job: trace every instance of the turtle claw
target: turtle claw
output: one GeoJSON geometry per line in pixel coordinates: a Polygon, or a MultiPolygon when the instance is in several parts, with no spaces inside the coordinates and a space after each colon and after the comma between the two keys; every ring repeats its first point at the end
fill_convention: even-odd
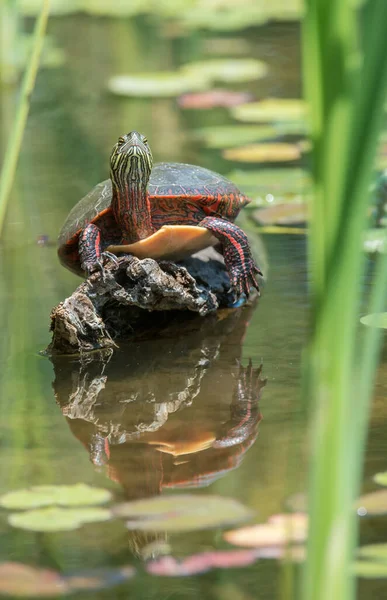
{"type": "Polygon", "coordinates": [[[233,295],[235,301],[243,295],[247,298],[250,294],[253,287],[257,290],[258,296],[260,296],[260,290],[257,275],[262,276],[262,272],[255,264],[251,255],[245,257],[245,268],[241,269],[239,264],[226,264],[229,274],[231,285],[230,291],[233,295]]]}
{"type": "Polygon", "coordinates": [[[222,245],[224,261],[229,275],[231,286],[231,292],[236,300],[244,295],[248,297],[252,287],[256,288],[259,296],[260,292],[256,275],[262,275],[261,271],[255,264],[249,245],[248,239],[244,231],[233,223],[217,217],[206,217],[201,221],[199,225],[204,227],[211,231],[213,235],[219,239],[222,245]]]}
{"type": "Polygon", "coordinates": [[[107,251],[103,251],[98,259],[92,262],[87,262],[82,265],[83,270],[87,273],[87,278],[95,274],[99,274],[103,281],[107,280],[106,279],[107,272],[103,263],[102,259],[107,259],[113,263],[116,269],[120,268],[119,267],[119,262],[116,256],[111,253],[107,251]]]}
{"type": "Polygon", "coordinates": [[[118,269],[119,267],[119,262],[116,256],[112,253],[108,251],[104,251],[102,254],[103,257],[108,259],[112,262],[113,262],[116,268],[118,269]]]}

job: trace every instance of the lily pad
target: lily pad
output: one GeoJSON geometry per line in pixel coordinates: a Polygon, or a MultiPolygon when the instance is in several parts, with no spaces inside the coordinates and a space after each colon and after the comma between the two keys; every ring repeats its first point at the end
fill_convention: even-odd
{"type": "Polygon", "coordinates": [[[298,223],[305,223],[308,218],[307,204],[303,203],[288,203],[284,204],[278,204],[254,211],[251,218],[260,225],[271,225],[275,224],[282,225],[290,225],[298,223]]]}
{"type": "Polygon", "coordinates": [[[382,515],[387,513],[387,490],[379,490],[374,492],[361,496],[356,503],[357,509],[358,514],[363,515],[382,515]]]}
{"type": "Polygon", "coordinates": [[[208,91],[184,94],[178,98],[178,103],[181,108],[186,109],[206,110],[216,107],[227,107],[236,106],[250,100],[252,95],[247,92],[242,92],[220,89],[214,89],[208,91]]]}
{"type": "Polygon", "coordinates": [[[4,508],[14,510],[35,508],[53,505],[68,506],[97,505],[107,503],[111,498],[111,493],[105,489],[92,487],[82,483],[68,486],[57,485],[59,486],[52,485],[36,486],[26,489],[9,492],[0,497],[0,505],[4,508]]]}
{"type": "Polygon", "coordinates": [[[72,509],[52,507],[10,514],[7,521],[14,527],[34,531],[43,531],[47,532],[73,530],[78,528],[86,523],[106,521],[111,518],[111,513],[108,509],[98,508],[90,508],[72,509]]]}
{"type": "Polygon", "coordinates": [[[173,495],[165,497],[158,497],[120,504],[112,508],[113,515],[119,517],[130,518],[126,525],[130,529],[135,529],[153,531],[189,531],[223,526],[247,520],[252,516],[252,512],[234,499],[217,496],[205,495],[173,495]]]}
{"type": "MultiPolygon", "coordinates": [[[[374,475],[373,480],[378,484],[383,486],[387,486],[387,471],[383,472],[381,472],[374,475]]],[[[387,321],[387,317],[386,315],[386,319],[387,321]]]]}
{"type": "Polygon", "coordinates": [[[379,544],[374,544],[363,546],[359,548],[357,553],[359,557],[363,558],[374,559],[385,562],[387,563],[387,543],[381,543],[379,544]]]}
{"type": "Polygon", "coordinates": [[[263,77],[267,74],[268,68],[266,64],[259,60],[252,58],[247,58],[243,59],[216,59],[203,61],[199,61],[187,64],[182,67],[182,72],[192,76],[194,78],[205,78],[211,81],[221,81],[231,83],[255,80],[263,77]]]}
{"type": "Polygon", "coordinates": [[[205,75],[177,72],[156,72],[154,73],[148,73],[128,75],[121,75],[112,77],[108,83],[108,88],[112,93],[125,96],[152,97],[169,97],[178,96],[186,92],[196,90],[203,90],[209,87],[209,79],[205,75]]]}
{"type": "Polygon", "coordinates": [[[256,550],[233,550],[229,551],[216,551],[200,553],[186,557],[182,560],[178,560],[171,556],[165,556],[148,563],[146,568],[149,573],[159,576],[188,576],[207,572],[215,568],[219,568],[223,569],[227,568],[248,566],[254,563],[260,556],[256,550]]]}
{"type": "Polygon", "coordinates": [[[305,104],[302,100],[296,99],[267,99],[258,102],[248,103],[231,109],[231,113],[234,118],[241,121],[256,122],[261,123],[275,121],[300,121],[305,118],[306,110],[305,104]]]}
{"type": "Polygon", "coordinates": [[[298,160],[301,156],[301,150],[298,144],[283,143],[277,142],[279,143],[270,143],[254,144],[225,150],[221,153],[225,159],[234,161],[258,163],[263,162],[285,162],[298,160]]]}
{"type": "Polygon", "coordinates": [[[289,0],[285,3],[281,0],[272,0],[269,2],[254,2],[254,0],[241,0],[236,4],[230,0],[219,0],[216,2],[200,2],[193,5],[182,15],[183,22],[186,27],[193,28],[201,28],[222,31],[231,31],[241,30],[254,25],[261,25],[272,20],[279,20],[288,21],[300,18],[303,6],[300,0],[289,0]]]}
{"type": "Polygon", "coordinates": [[[385,329],[387,329],[387,313],[375,313],[369,314],[361,317],[360,321],[363,325],[385,329]]]}
{"type": "Polygon", "coordinates": [[[262,194],[271,194],[274,198],[287,194],[291,195],[298,194],[310,190],[312,184],[310,176],[308,172],[297,167],[275,168],[247,171],[237,169],[227,174],[228,178],[249,195],[262,194]]]}
{"type": "Polygon", "coordinates": [[[227,532],[223,535],[227,542],[235,545],[249,547],[283,546],[290,542],[297,543],[306,541],[308,526],[308,516],[304,513],[295,513],[291,514],[276,515],[270,518],[266,524],[262,524],[250,526],[227,532]]]}
{"type": "Polygon", "coordinates": [[[208,127],[194,131],[192,135],[196,139],[202,140],[208,148],[226,148],[240,144],[245,144],[271,138],[276,137],[277,133],[274,127],[267,125],[258,125],[254,126],[248,125],[230,125],[226,126],[220,126],[208,127]]]}
{"type": "Polygon", "coordinates": [[[40,569],[19,563],[13,562],[0,563],[0,595],[8,595],[14,597],[29,597],[34,596],[39,598],[46,597],[60,596],[68,593],[68,587],[66,583],[58,573],[54,571],[45,569],[40,569]]]}
{"type": "Polygon", "coordinates": [[[353,566],[353,571],[356,576],[364,578],[369,578],[373,579],[380,578],[387,578],[387,562],[369,561],[356,561],[353,566]]]}
{"type": "Polygon", "coordinates": [[[70,575],[63,575],[52,570],[42,569],[15,562],[0,563],[0,595],[8,595],[14,597],[54,597],[67,595],[73,592],[106,589],[122,583],[132,577],[136,571],[132,566],[128,565],[112,569],[93,569],[86,571],[75,572],[70,575]]]}

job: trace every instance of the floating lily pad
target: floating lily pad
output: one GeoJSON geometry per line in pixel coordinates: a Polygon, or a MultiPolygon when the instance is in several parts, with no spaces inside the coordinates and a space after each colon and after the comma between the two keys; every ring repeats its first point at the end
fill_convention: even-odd
{"type": "Polygon", "coordinates": [[[361,317],[360,321],[363,325],[385,329],[387,329],[387,313],[374,313],[361,317]]]}
{"type": "Polygon", "coordinates": [[[206,89],[209,85],[208,77],[198,74],[175,72],[158,72],[129,75],[121,75],[112,77],[108,83],[108,88],[112,93],[125,96],[154,97],[170,97],[177,96],[189,91],[206,89]]]}
{"type": "Polygon", "coordinates": [[[214,107],[227,107],[236,106],[250,100],[252,95],[247,92],[241,92],[219,89],[214,89],[212,90],[188,94],[184,94],[178,99],[178,103],[181,108],[188,109],[204,110],[213,108],[214,107]]]}
{"type": "Polygon", "coordinates": [[[303,136],[308,133],[308,129],[307,124],[305,120],[291,120],[287,121],[280,121],[273,123],[273,126],[276,130],[278,135],[284,135],[303,136]]]}
{"type": "Polygon", "coordinates": [[[201,495],[173,495],[165,497],[158,497],[120,504],[111,509],[115,517],[131,518],[127,523],[127,528],[154,531],[189,531],[222,526],[247,520],[252,516],[252,512],[234,499],[217,496],[201,495]]]}
{"type": "Polygon", "coordinates": [[[276,137],[277,133],[274,127],[267,125],[258,125],[254,126],[248,125],[230,125],[224,126],[207,127],[193,131],[193,137],[203,141],[207,147],[214,148],[226,148],[240,144],[245,144],[271,138],[276,137]]]}
{"type": "Polygon", "coordinates": [[[68,593],[68,587],[66,583],[58,573],[54,571],[45,569],[40,569],[19,563],[13,562],[0,563],[0,595],[8,595],[14,597],[51,597],[64,595],[68,593]]]}
{"type": "Polygon", "coordinates": [[[105,489],[92,487],[82,483],[68,486],[57,485],[34,486],[30,488],[9,492],[0,497],[0,505],[4,508],[15,510],[24,509],[28,509],[53,505],[68,506],[94,505],[106,503],[111,499],[111,493],[105,489]]]}
{"type": "Polygon", "coordinates": [[[204,552],[189,556],[181,560],[178,560],[171,556],[165,556],[148,563],[146,568],[149,573],[159,576],[188,576],[207,572],[215,568],[227,568],[248,566],[254,563],[260,556],[256,550],[234,550],[230,551],[220,551],[204,552]]]}
{"type": "Polygon", "coordinates": [[[261,25],[272,20],[281,20],[286,21],[299,19],[302,12],[302,4],[300,0],[289,0],[285,3],[281,0],[272,0],[269,2],[255,2],[251,0],[240,0],[237,4],[228,0],[221,0],[216,2],[200,2],[189,7],[182,16],[183,22],[188,28],[201,28],[222,31],[230,31],[241,30],[254,25],[261,25]]]}
{"type": "Polygon", "coordinates": [[[369,578],[373,579],[378,578],[387,578],[387,562],[369,561],[356,561],[353,566],[353,571],[356,576],[364,578],[369,578]]]}
{"type": "Polygon", "coordinates": [[[387,250],[387,230],[384,228],[375,228],[367,231],[364,236],[363,247],[366,252],[375,253],[385,253],[387,250]]]}
{"type": "Polygon", "coordinates": [[[275,224],[282,225],[289,225],[299,223],[306,223],[308,216],[307,205],[304,203],[288,203],[284,204],[278,204],[254,211],[251,218],[260,225],[271,225],[275,224]]]}
{"type": "Polygon", "coordinates": [[[284,162],[298,160],[301,156],[301,150],[299,145],[287,143],[263,143],[261,144],[254,144],[225,150],[221,153],[225,159],[240,162],[251,162],[256,163],[263,162],[284,162]]]}
{"type": "Polygon", "coordinates": [[[305,104],[302,100],[294,99],[268,99],[257,102],[249,103],[232,108],[231,113],[234,118],[241,121],[257,122],[261,123],[275,121],[301,121],[305,116],[306,111],[305,104]]]}
{"type": "Polygon", "coordinates": [[[356,502],[358,514],[365,515],[381,515],[387,513],[387,490],[379,490],[374,492],[361,496],[357,503],[356,502]]]}
{"type": "Polygon", "coordinates": [[[387,543],[381,543],[379,544],[375,544],[363,546],[359,548],[357,553],[359,557],[364,558],[368,558],[368,559],[372,558],[381,561],[387,562],[387,543]]]}
{"type": "Polygon", "coordinates": [[[199,61],[187,64],[182,67],[182,72],[190,75],[194,78],[205,78],[211,81],[221,81],[231,83],[249,81],[264,77],[268,71],[267,65],[261,61],[253,58],[247,58],[243,59],[218,59],[199,61]]]}
{"type": "Polygon", "coordinates": [[[276,515],[270,518],[266,524],[255,525],[244,527],[236,530],[225,532],[224,537],[228,542],[238,546],[255,547],[285,545],[290,542],[297,543],[305,541],[307,536],[308,524],[308,518],[306,514],[302,513],[294,513],[290,514],[276,515]]]}
{"type": "Polygon", "coordinates": [[[249,195],[260,194],[271,194],[275,197],[278,196],[298,194],[310,190],[312,184],[310,176],[306,171],[296,167],[288,167],[286,168],[275,168],[246,171],[237,169],[227,174],[228,178],[249,195]]]}
{"type": "MultiPolygon", "coordinates": [[[[381,472],[374,475],[373,480],[378,484],[383,486],[387,486],[387,471],[383,472],[381,472]]],[[[386,316],[386,322],[387,320],[387,314],[386,316]]]]}
{"type": "Polygon", "coordinates": [[[98,508],[81,508],[73,509],[49,507],[9,515],[8,522],[14,527],[34,531],[63,531],[76,529],[86,523],[106,521],[111,518],[111,514],[108,509],[98,508]]]}
{"type": "Polygon", "coordinates": [[[0,563],[0,595],[9,595],[13,597],[57,597],[80,591],[105,589],[119,584],[131,578],[136,572],[131,565],[110,569],[98,569],[76,572],[69,575],[62,575],[55,571],[37,568],[14,562],[0,563]]]}

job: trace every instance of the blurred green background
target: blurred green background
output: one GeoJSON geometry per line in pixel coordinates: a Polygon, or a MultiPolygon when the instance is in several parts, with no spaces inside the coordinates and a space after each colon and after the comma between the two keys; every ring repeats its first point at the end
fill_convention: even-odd
{"type": "MultiPolygon", "coordinates": [[[[206,372],[193,406],[173,418],[215,424],[225,417],[231,398],[230,373],[238,356],[262,365],[268,381],[261,402],[263,417],[258,437],[236,469],[229,470],[218,464],[219,476],[206,491],[235,497],[256,511],[258,523],[284,508],[287,496],[305,490],[308,453],[307,407],[300,404],[301,352],[306,339],[308,320],[306,226],[311,191],[310,150],[302,91],[300,47],[300,1],[196,0],[132,1],[52,0],[41,65],[32,97],[15,180],[8,202],[0,249],[1,388],[0,403],[1,492],[35,484],[88,482],[111,488],[118,498],[125,494],[134,497],[142,462],[127,470],[125,486],[91,463],[81,434],[68,426],[56,401],[66,403],[81,372],[79,365],[54,367],[38,353],[50,342],[49,317],[51,308],[70,294],[80,281],[60,266],[56,254],[56,237],[71,207],[97,183],[109,177],[109,154],[119,135],[135,129],[147,135],[155,160],[187,162],[213,169],[235,181],[253,200],[240,221],[259,250],[268,280],[256,310],[228,331],[202,332],[194,338],[186,331],[167,348],[124,345],[108,365],[106,391],[112,403],[133,388],[140,390],[150,378],[155,391],[160,385],[166,397],[181,390],[180,376],[189,379],[198,348],[218,348],[211,368],[206,372]],[[126,355],[139,356],[136,373],[126,355]],[[170,353],[170,363],[160,360],[170,353]],[[62,369],[68,378],[58,376],[62,369]]],[[[89,525],[72,534],[37,534],[11,529],[2,513],[0,520],[1,558],[65,570],[121,565],[133,561],[133,543],[119,526],[89,525]]],[[[139,598],[278,598],[284,589],[279,567],[274,561],[262,561],[247,569],[221,571],[187,579],[157,579],[143,574],[119,589],[92,593],[94,598],[125,598],[130,593],[139,598]]],[[[31,52],[31,33],[42,3],[30,0],[1,2],[1,150],[3,157],[11,129],[23,69],[31,52]]],[[[385,469],[387,367],[385,351],[378,373],[365,467],[364,490],[373,489],[372,474],[385,469]]],[[[178,555],[222,546],[221,536],[215,532],[171,536],[170,544],[178,555]]],[[[363,542],[384,541],[387,528],[382,518],[364,523],[361,533],[363,542]]],[[[383,581],[360,582],[359,598],[383,597],[387,589],[383,581]]],[[[386,149],[383,135],[374,168],[374,183],[385,166],[386,149]]],[[[369,293],[374,257],[372,253],[364,285],[364,299],[369,293]]],[[[383,242],[384,229],[369,234],[373,250],[383,242]]],[[[117,460],[126,465],[127,456],[136,456],[137,450],[129,445],[117,460]]],[[[384,198],[378,198],[378,217],[383,220],[384,198]]]]}

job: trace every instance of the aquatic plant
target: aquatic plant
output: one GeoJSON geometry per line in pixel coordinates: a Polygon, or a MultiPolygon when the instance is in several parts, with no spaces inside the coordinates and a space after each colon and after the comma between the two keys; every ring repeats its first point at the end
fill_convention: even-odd
{"type": "Polygon", "coordinates": [[[29,110],[30,98],[35,82],[44,41],[44,37],[48,19],[50,4],[50,0],[43,0],[39,17],[36,22],[32,46],[31,54],[26,68],[20,93],[19,102],[6,150],[0,178],[0,237],[2,231],[6,210],[8,197],[12,186],[16,170],[17,163],[29,110]]]}
{"type": "MultiPolygon", "coordinates": [[[[387,81],[387,40],[384,29],[387,13],[387,3],[383,0],[370,0],[362,6],[361,33],[359,37],[357,15],[352,0],[307,0],[303,32],[303,54],[306,96],[309,103],[311,135],[314,146],[313,159],[314,191],[309,242],[309,260],[311,280],[311,334],[304,361],[304,399],[312,400],[310,437],[312,446],[309,495],[310,533],[302,596],[306,600],[347,600],[355,597],[354,582],[350,574],[350,564],[356,541],[356,522],[352,507],[360,485],[370,399],[378,357],[379,336],[377,328],[368,328],[361,339],[357,339],[357,330],[362,278],[365,267],[361,249],[363,236],[367,221],[368,188],[378,135],[380,128],[387,81]]],[[[386,288],[387,261],[383,256],[376,270],[370,301],[372,312],[379,312],[386,288]]]]}

